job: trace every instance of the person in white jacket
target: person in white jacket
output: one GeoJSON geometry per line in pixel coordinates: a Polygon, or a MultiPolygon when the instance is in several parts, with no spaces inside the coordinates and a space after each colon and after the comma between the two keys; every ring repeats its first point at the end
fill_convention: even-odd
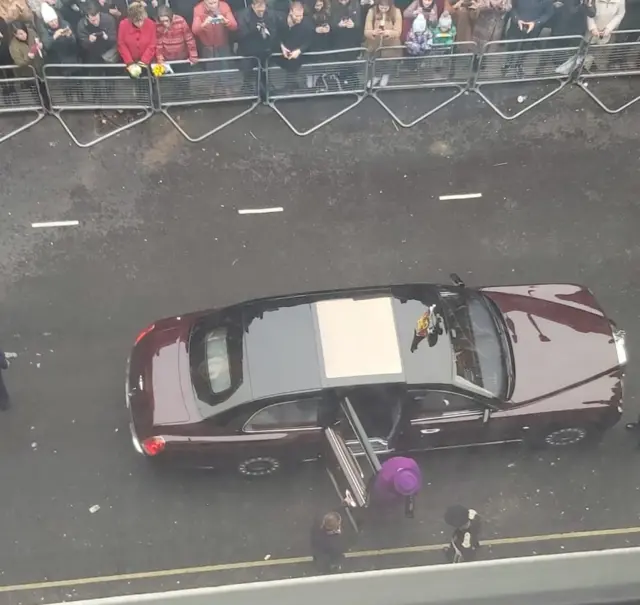
{"type": "Polygon", "coordinates": [[[626,4],[625,0],[595,0],[595,17],[587,17],[587,28],[592,37],[592,43],[601,44],[606,44],[610,41],[612,33],[618,29],[625,15],[626,8],[626,4]]]}

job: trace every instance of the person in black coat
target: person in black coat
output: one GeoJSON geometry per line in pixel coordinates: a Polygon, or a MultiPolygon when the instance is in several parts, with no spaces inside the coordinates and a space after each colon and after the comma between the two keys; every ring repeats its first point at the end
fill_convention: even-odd
{"type": "MultiPolygon", "coordinates": [[[[331,30],[333,47],[337,49],[343,49],[360,48],[362,45],[362,33],[363,25],[360,4],[357,0],[333,0],[331,7],[331,30]]],[[[344,56],[335,60],[341,60],[345,61],[352,60],[358,54],[348,53],[344,53],[344,56]]]]}
{"type": "Polygon", "coordinates": [[[445,554],[449,563],[458,563],[472,561],[476,559],[480,545],[481,518],[476,511],[460,505],[449,506],[445,513],[445,522],[449,525],[454,528],[450,543],[445,549],[445,554]]]}
{"type": "MultiPolygon", "coordinates": [[[[9,52],[9,47],[12,37],[7,23],[4,19],[0,18],[0,66],[9,66],[15,64],[9,52]]],[[[13,82],[0,81],[0,87],[3,96],[6,103],[11,103],[11,98],[17,101],[15,83],[13,82]]],[[[15,77],[14,71],[10,69],[0,69],[0,80],[10,79],[15,77]]]]}
{"type": "Polygon", "coordinates": [[[110,55],[116,53],[117,36],[116,21],[114,17],[107,12],[101,11],[99,5],[93,0],[88,0],[86,15],[79,21],[77,31],[77,38],[84,55],[85,63],[99,64],[107,62],[116,62],[117,58],[111,61],[110,55]]]}
{"type": "MultiPolygon", "coordinates": [[[[268,7],[265,0],[252,0],[251,5],[241,12],[237,17],[238,31],[237,29],[238,50],[237,55],[257,58],[262,68],[266,67],[267,60],[273,53],[277,52],[280,44],[279,36],[281,16],[275,10],[268,7]]],[[[242,62],[241,67],[245,81],[244,85],[250,91],[253,86],[252,82],[255,78],[255,61],[248,58],[242,62]]],[[[266,82],[265,73],[264,69],[260,73],[260,95],[264,100],[266,92],[266,82]]]]}
{"type": "MultiPolygon", "coordinates": [[[[329,0],[316,0],[311,4],[310,17],[312,19],[315,31],[311,48],[313,52],[319,52],[331,50],[333,46],[333,40],[330,16],[330,9],[329,0]]],[[[317,58],[318,62],[335,60],[331,58],[319,56],[317,58]]]]}
{"type": "Polygon", "coordinates": [[[315,520],[311,530],[311,549],[314,562],[319,571],[323,573],[332,573],[340,570],[346,549],[344,537],[342,529],[342,519],[340,514],[336,512],[331,512],[326,514],[320,519],[315,520]]]}
{"type": "Polygon", "coordinates": [[[296,72],[301,66],[303,59],[303,54],[311,49],[314,39],[315,29],[313,21],[305,15],[304,7],[302,3],[298,2],[292,2],[288,15],[281,27],[280,42],[280,49],[282,54],[282,58],[279,62],[282,67],[290,72],[296,72]]]}
{"type": "Polygon", "coordinates": [[[0,349],[0,410],[8,410],[10,406],[10,401],[8,392],[4,383],[2,372],[9,368],[9,362],[4,352],[0,349]]]}
{"type": "Polygon", "coordinates": [[[542,30],[554,15],[555,8],[552,0],[513,0],[510,18],[510,25],[506,33],[506,38],[510,40],[518,40],[535,38],[539,37],[542,30]]]}
{"type": "MultiPolygon", "coordinates": [[[[557,8],[553,17],[549,24],[552,30],[552,35],[557,37],[568,36],[584,36],[587,29],[587,18],[595,18],[595,0],[561,0],[561,5],[557,8]]],[[[573,40],[559,40],[554,42],[554,46],[561,47],[570,47],[577,43],[573,40]]]]}
{"type": "MultiPolygon", "coordinates": [[[[281,23],[280,44],[281,55],[276,58],[277,64],[286,71],[285,87],[275,92],[282,92],[293,93],[305,86],[299,81],[298,72],[305,58],[302,56],[311,49],[314,39],[315,28],[312,19],[305,15],[304,5],[300,2],[292,2],[289,12],[285,20],[281,23]]],[[[307,78],[307,87],[313,86],[313,78],[307,78]]]]}
{"type": "Polygon", "coordinates": [[[69,23],[63,20],[55,10],[49,4],[42,4],[42,16],[41,25],[39,33],[47,55],[47,63],[70,64],[79,64],[79,59],[76,38],[69,23]]]}
{"type": "Polygon", "coordinates": [[[268,8],[264,0],[252,0],[251,6],[242,11],[238,17],[238,54],[247,57],[257,57],[264,64],[268,56],[277,51],[280,45],[279,35],[280,25],[280,17],[278,13],[268,8]]]}

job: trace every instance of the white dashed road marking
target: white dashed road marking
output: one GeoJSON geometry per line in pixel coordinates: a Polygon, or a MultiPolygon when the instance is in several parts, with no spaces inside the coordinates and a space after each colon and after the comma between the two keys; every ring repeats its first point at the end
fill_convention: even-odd
{"type": "Polygon", "coordinates": [[[58,221],[50,222],[32,223],[32,228],[56,227],[79,226],[79,221],[75,220],[73,221],[58,221]]]}
{"type": "Polygon", "coordinates": [[[471,193],[469,194],[465,194],[445,195],[439,196],[439,200],[444,201],[450,200],[467,199],[473,199],[482,197],[482,193],[471,193]]]}
{"type": "Polygon", "coordinates": [[[238,209],[238,214],[262,214],[279,212],[283,212],[283,207],[269,207],[271,208],[266,208],[244,209],[238,209]]]}

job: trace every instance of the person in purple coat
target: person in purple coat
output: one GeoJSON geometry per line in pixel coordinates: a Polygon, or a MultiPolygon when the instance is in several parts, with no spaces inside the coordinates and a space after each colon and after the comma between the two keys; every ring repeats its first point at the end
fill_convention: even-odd
{"type": "Polygon", "coordinates": [[[396,456],[387,460],[382,464],[381,468],[373,479],[370,489],[370,507],[377,512],[384,513],[388,511],[395,510],[398,505],[404,504],[406,517],[413,517],[414,499],[421,489],[422,483],[422,474],[417,462],[412,458],[396,456]]]}

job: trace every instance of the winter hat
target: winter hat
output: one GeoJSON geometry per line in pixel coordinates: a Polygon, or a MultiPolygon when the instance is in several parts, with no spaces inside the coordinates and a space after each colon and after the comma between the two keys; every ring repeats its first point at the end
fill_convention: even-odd
{"type": "Polygon", "coordinates": [[[414,470],[410,469],[399,469],[394,476],[393,482],[395,491],[402,496],[412,496],[418,493],[420,489],[420,478],[414,470]]]}
{"type": "Polygon", "coordinates": [[[45,23],[49,23],[58,19],[58,16],[54,8],[47,3],[43,2],[41,9],[41,14],[42,18],[45,23]]]}
{"type": "Polygon", "coordinates": [[[457,528],[461,527],[470,521],[470,509],[461,505],[455,505],[447,508],[444,519],[447,524],[452,527],[457,528]]]}
{"type": "Polygon", "coordinates": [[[448,11],[444,11],[441,16],[438,23],[439,29],[442,31],[447,31],[451,30],[452,24],[452,19],[448,11]]]}
{"type": "Polygon", "coordinates": [[[417,34],[421,34],[425,32],[427,28],[427,22],[425,16],[421,13],[415,17],[412,25],[412,29],[413,33],[417,34]]]}

